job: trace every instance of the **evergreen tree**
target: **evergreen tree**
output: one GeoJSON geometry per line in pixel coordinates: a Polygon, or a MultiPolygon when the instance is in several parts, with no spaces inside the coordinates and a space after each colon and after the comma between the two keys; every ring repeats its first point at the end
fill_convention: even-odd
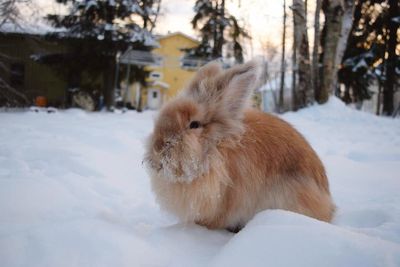
{"type": "Polygon", "coordinates": [[[199,46],[192,49],[186,49],[186,58],[200,58],[207,61],[225,56],[227,57],[233,57],[237,63],[243,63],[243,50],[242,43],[244,38],[250,38],[250,37],[243,27],[239,25],[238,20],[234,16],[229,14],[225,7],[225,0],[197,0],[194,7],[195,15],[191,22],[194,29],[199,31],[202,39],[201,43],[199,46]],[[224,56],[222,52],[227,52],[224,56]]]}
{"type": "MultiPolygon", "coordinates": [[[[70,5],[69,15],[64,16],[48,14],[47,19],[57,27],[66,29],[51,34],[49,38],[64,39],[63,43],[67,42],[70,51],[61,56],[62,62],[59,67],[64,70],[65,74],[72,83],[80,83],[82,73],[91,75],[93,81],[103,77],[103,93],[107,106],[113,106],[114,80],[117,54],[123,52],[129,47],[133,49],[147,51],[157,45],[151,32],[157,19],[161,0],[82,0],[56,0],[57,2],[70,5]]],[[[135,67],[131,73],[143,81],[145,73],[142,67],[135,67]]],[[[58,61],[57,57],[53,59],[49,58],[43,60],[54,64],[58,61]]],[[[69,86],[77,86],[73,84],[69,86]]]]}
{"type": "MultiPolygon", "coordinates": [[[[378,106],[380,103],[380,96],[382,88],[385,88],[384,92],[384,111],[388,116],[393,110],[393,98],[394,88],[399,79],[400,67],[400,55],[395,53],[395,48],[399,43],[399,35],[396,33],[399,26],[398,15],[400,13],[398,1],[378,0],[360,0],[356,2],[354,14],[354,21],[341,66],[338,73],[340,83],[344,84],[345,90],[338,95],[346,102],[361,102],[372,97],[372,93],[369,88],[374,79],[378,81],[379,88],[378,99],[378,106]],[[388,75],[392,78],[387,79],[388,75]]],[[[380,113],[380,106],[376,112],[380,113]]]]}

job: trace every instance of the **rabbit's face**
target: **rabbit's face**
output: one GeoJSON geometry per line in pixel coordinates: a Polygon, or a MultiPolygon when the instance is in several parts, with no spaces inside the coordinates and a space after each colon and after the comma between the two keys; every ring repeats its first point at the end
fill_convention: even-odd
{"type": "Polygon", "coordinates": [[[149,140],[145,161],[153,177],[162,178],[174,182],[190,182],[210,171],[210,165],[219,155],[218,147],[227,142],[235,142],[236,138],[241,135],[244,129],[242,121],[243,111],[248,105],[250,95],[258,76],[256,69],[257,65],[253,63],[239,66],[223,71],[219,64],[211,63],[200,69],[186,89],[176,99],[169,102],[163,107],[155,124],[154,131],[149,140]]]}
{"type": "Polygon", "coordinates": [[[176,99],[165,106],[161,112],[156,122],[153,134],[150,136],[148,152],[145,160],[150,171],[159,176],[167,179],[171,181],[190,182],[195,178],[208,171],[208,164],[205,146],[205,127],[204,115],[200,106],[189,99],[176,99]]]}

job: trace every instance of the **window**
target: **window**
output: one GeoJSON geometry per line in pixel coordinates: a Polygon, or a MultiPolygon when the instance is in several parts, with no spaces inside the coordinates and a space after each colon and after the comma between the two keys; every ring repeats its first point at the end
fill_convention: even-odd
{"type": "Polygon", "coordinates": [[[157,98],[157,91],[153,91],[152,94],[153,98],[157,98]]]}
{"type": "Polygon", "coordinates": [[[20,63],[12,63],[10,67],[10,85],[13,87],[21,87],[24,85],[25,73],[25,68],[24,64],[20,63]]]}
{"type": "Polygon", "coordinates": [[[150,78],[156,80],[160,80],[162,78],[162,74],[159,72],[151,72],[150,74],[150,78]]]}
{"type": "Polygon", "coordinates": [[[186,57],[182,58],[180,64],[181,62],[181,68],[188,70],[196,70],[206,63],[208,63],[207,62],[201,59],[197,58],[184,58],[186,57]]]}

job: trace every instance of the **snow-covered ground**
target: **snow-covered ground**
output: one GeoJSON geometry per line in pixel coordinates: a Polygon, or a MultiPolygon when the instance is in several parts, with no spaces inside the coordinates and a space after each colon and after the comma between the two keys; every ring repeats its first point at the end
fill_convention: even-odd
{"type": "Polygon", "coordinates": [[[174,218],[159,210],[151,191],[147,175],[142,165],[143,142],[151,130],[155,113],[147,112],[140,114],[129,112],[124,114],[88,113],[78,110],[61,111],[49,114],[42,112],[0,112],[0,266],[177,266],[400,266],[400,120],[380,118],[346,108],[339,100],[333,99],[327,104],[282,116],[305,135],[321,157],[327,169],[333,196],[339,210],[332,225],[300,215],[280,210],[260,212],[238,235],[222,231],[211,231],[199,226],[181,224],[174,218]]]}

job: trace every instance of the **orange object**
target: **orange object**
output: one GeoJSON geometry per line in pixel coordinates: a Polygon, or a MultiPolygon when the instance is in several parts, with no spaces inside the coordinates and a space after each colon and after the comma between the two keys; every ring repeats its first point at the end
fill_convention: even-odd
{"type": "Polygon", "coordinates": [[[46,97],[42,96],[37,96],[35,100],[35,105],[39,107],[46,107],[47,105],[47,101],[46,97]]]}

